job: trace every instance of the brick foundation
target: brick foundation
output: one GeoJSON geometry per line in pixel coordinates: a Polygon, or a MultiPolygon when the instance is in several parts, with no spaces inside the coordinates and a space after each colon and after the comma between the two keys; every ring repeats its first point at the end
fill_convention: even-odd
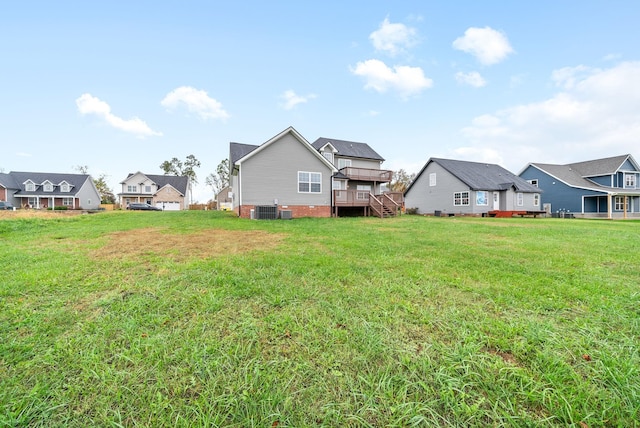
{"type": "MultiPolygon", "coordinates": [[[[278,206],[279,211],[286,210],[292,211],[292,218],[311,217],[331,217],[331,206],[321,206],[317,205],[313,206],[305,205],[289,205],[287,206],[278,206]]],[[[239,208],[239,216],[242,218],[250,218],[251,209],[254,209],[255,205],[244,205],[239,208]]],[[[238,209],[235,210],[238,214],[238,209]]]]}

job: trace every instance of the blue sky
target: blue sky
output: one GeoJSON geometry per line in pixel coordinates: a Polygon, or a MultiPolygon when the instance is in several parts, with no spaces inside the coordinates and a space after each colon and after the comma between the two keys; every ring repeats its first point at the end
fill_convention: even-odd
{"type": "Polygon", "coordinates": [[[194,198],[202,203],[214,196],[204,185],[205,178],[228,154],[229,141],[259,145],[291,125],[311,143],[321,136],[368,143],[387,160],[382,167],[417,172],[431,156],[496,163],[516,173],[529,162],[565,163],[629,153],[639,159],[640,119],[640,1],[470,1],[448,2],[416,1],[117,1],[25,1],[0,3],[0,170],[9,171],[73,172],[76,165],[88,166],[92,175],[106,174],[113,190],[120,193],[119,183],[132,171],[159,175],[162,161],[194,155],[202,162],[194,198]]]}

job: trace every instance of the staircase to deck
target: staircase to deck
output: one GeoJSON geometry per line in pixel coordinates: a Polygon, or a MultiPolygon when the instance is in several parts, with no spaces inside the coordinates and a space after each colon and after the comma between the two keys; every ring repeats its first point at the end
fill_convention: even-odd
{"type": "Polygon", "coordinates": [[[377,195],[369,194],[369,205],[371,213],[376,216],[380,218],[384,218],[393,217],[397,216],[400,211],[400,204],[395,201],[387,194],[377,195]]]}

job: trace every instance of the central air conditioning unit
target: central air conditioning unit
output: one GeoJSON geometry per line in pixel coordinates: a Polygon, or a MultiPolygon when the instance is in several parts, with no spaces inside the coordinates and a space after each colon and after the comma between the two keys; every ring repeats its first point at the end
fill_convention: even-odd
{"type": "Polygon", "coordinates": [[[280,213],[280,218],[283,219],[292,219],[292,211],[290,210],[281,210],[280,213]]]}
{"type": "Polygon", "coordinates": [[[266,206],[255,206],[254,210],[255,219],[264,219],[268,220],[273,219],[278,219],[278,210],[277,206],[271,205],[266,206]]]}

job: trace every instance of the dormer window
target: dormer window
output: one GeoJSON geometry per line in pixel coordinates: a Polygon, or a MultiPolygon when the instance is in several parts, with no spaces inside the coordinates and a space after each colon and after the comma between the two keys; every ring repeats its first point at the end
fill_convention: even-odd
{"type": "Polygon", "coordinates": [[[625,188],[635,188],[636,186],[636,175],[631,173],[625,173],[625,188]]]}
{"type": "Polygon", "coordinates": [[[54,187],[52,183],[48,181],[46,181],[43,185],[43,190],[46,192],[52,192],[54,187]]]}
{"type": "Polygon", "coordinates": [[[35,187],[36,187],[34,182],[30,181],[29,181],[25,183],[25,190],[28,191],[35,191],[35,187]]]}
{"type": "Polygon", "coordinates": [[[333,164],[333,161],[334,157],[332,152],[326,151],[324,153],[323,151],[323,156],[331,163],[333,164]]]}
{"type": "Polygon", "coordinates": [[[68,192],[70,191],[70,187],[68,183],[62,183],[60,186],[60,191],[63,192],[68,192]]]}

